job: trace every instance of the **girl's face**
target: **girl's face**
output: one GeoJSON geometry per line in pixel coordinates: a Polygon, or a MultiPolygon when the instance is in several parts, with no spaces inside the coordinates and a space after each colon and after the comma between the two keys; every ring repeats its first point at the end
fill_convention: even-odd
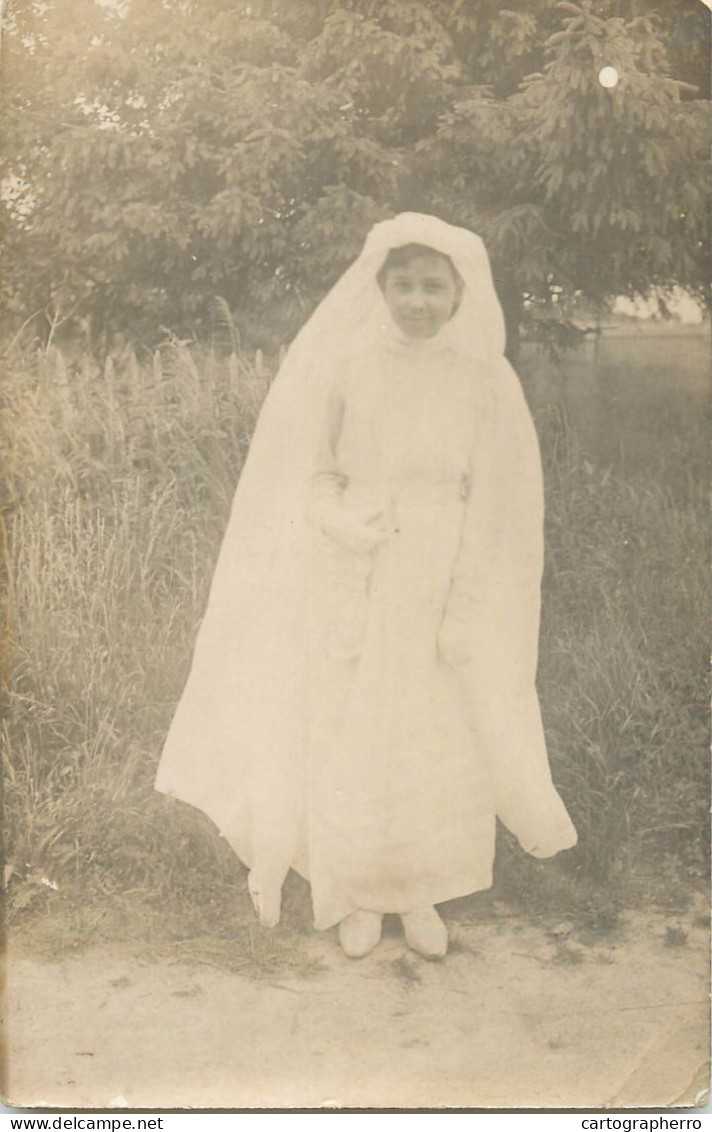
{"type": "Polygon", "coordinates": [[[451,317],[454,312],[459,296],[459,288],[448,261],[437,252],[416,254],[402,266],[389,268],[383,283],[384,298],[391,315],[399,329],[411,338],[422,339],[433,337],[451,317]]]}

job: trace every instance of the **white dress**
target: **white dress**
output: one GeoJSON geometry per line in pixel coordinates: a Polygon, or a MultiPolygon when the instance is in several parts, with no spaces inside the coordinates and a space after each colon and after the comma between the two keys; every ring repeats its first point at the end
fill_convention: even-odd
{"type": "Polygon", "coordinates": [[[316,518],[339,506],[358,516],[382,508],[387,516],[388,536],[373,552],[353,553],[323,533],[315,537],[312,579],[311,677],[309,683],[311,731],[307,840],[316,927],[327,927],[358,907],[386,912],[407,912],[490,887],[496,818],[489,776],[469,723],[465,690],[457,670],[439,654],[438,637],[452,595],[461,607],[469,585],[477,586],[468,561],[469,545],[463,537],[470,490],[484,433],[492,422],[486,383],[478,382],[471,361],[436,341],[401,340],[393,334],[384,344],[347,362],[335,383],[326,416],[321,453],[312,486],[312,510],[316,518]]]}

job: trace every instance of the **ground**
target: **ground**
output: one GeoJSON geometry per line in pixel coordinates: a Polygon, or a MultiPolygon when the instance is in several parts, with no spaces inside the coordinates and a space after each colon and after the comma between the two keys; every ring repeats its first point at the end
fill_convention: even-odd
{"type": "Polygon", "coordinates": [[[443,962],[427,962],[406,949],[396,918],[387,918],[384,942],[368,957],[357,962],[343,957],[333,931],[318,934],[292,915],[272,934],[249,922],[216,936],[207,925],[180,938],[107,939],[98,932],[69,947],[66,921],[54,937],[47,918],[10,932],[7,968],[6,1027],[8,1071],[4,1093],[11,1103],[33,1106],[161,1108],[367,1106],[555,1107],[614,1108],[703,1104],[708,1081],[709,1021],[708,921],[703,900],[679,914],[629,912],[587,926],[555,918],[532,920],[495,899],[482,906],[458,902],[446,908],[453,948],[443,962]]]}

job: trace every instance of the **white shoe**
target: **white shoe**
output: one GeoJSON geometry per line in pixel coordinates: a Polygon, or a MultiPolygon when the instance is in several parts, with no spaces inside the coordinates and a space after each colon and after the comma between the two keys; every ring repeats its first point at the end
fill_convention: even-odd
{"type": "Polygon", "coordinates": [[[406,940],[410,948],[428,959],[440,959],[446,955],[448,947],[448,930],[433,906],[425,909],[400,915],[406,940]]]}
{"type": "Polygon", "coordinates": [[[380,941],[382,928],[382,914],[371,911],[359,909],[345,917],[339,924],[339,940],[344,953],[351,958],[360,958],[370,953],[380,941]]]}

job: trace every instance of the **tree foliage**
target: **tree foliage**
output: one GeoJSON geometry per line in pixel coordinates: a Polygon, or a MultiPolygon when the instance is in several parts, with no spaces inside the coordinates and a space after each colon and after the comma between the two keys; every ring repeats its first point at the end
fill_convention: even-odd
{"type": "Polygon", "coordinates": [[[708,276],[706,228],[708,14],[700,0],[669,0],[657,10],[637,0],[512,0],[506,9],[494,0],[224,0],[30,0],[9,10],[4,45],[5,121],[5,305],[18,321],[37,310],[86,312],[96,326],[155,337],[163,325],[182,332],[204,326],[217,297],[227,303],[255,341],[285,340],[356,253],[371,223],[404,208],[430,210],[483,234],[512,326],[521,318],[523,297],[546,310],[578,295],[601,303],[611,296],[678,284],[701,293],[708,276]],[[621,80],[613,90],[602,87],[597,75],[604,64],[616,67],[621,80]]]}

